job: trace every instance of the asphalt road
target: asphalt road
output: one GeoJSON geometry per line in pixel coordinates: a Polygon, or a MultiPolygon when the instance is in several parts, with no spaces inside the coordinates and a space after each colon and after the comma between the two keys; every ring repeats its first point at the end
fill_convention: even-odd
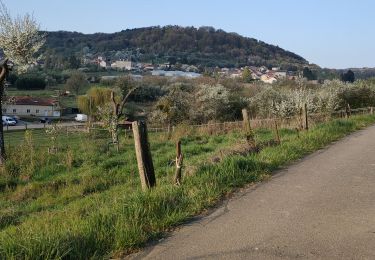
{"type": "Polygon", "coordinates": [[[136,259],[375,259],[375,125],[365,130],[356,133],[323,150],[317,152],[283,170],[279,171],[269,181],[244,190],[227,201],[211,214],[183,227],[164,240],[129,258],[136,259]]]}

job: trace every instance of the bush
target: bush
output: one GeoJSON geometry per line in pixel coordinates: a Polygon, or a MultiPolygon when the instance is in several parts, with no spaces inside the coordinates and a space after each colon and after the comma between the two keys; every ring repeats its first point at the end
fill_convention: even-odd
{"type": "Polygon", "coordinates": [[[12,73],[8,76],[7,81],[12,85],[14,85],[18,78],[18,76],[16,74],[12,73]]]}
{"type": "Polygon", "coordinates": [[[44,90],[46,86],[46,83],[43,78],[35,76],[31,76],[27,75],[28,76],[22,76],[17,79],[15,83],[16,88],[19,90],[44,90]]]}

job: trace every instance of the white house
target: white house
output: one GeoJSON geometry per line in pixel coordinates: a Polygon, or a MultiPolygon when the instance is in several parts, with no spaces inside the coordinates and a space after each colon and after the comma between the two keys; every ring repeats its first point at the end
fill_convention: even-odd
{"type": "Polygon", "coordinates": [[[111,64],[111,68],[115,69],[124,70],[130,70],[134,69],[135,65],[133,62],[130,61],[126,61],[119,60],[115,61],[115,62],[111,64]]]}
{"type": "Polygon", "coordinates": [[[265,74],[263,74],[260,78],[260,80],[266,83],[272,84],[272,83],[277,81],[277,78],[271,75],[265,74]]]}
{"type": "Polygon", "coordinates": [[[44,117],[55,117],[57,118],[61,116],[61,108],[58,101],[56,99],[48,98],[42,98],[26,96],[18,96],[14,97],[10,97],[3,105],[2,109],[3,115],[31,116],[44,117]]]}
{"type": "Polygon", "coordinates": [[[109,67],[110,65],[103,56],[98,56],[97,61],[97,63],[100,67],[105,68],[109,67]]]}

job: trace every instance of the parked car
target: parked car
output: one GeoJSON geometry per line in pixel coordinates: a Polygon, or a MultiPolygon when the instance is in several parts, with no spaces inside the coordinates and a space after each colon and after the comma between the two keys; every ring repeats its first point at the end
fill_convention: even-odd
{"type": "Polygon", "coordinates": [[[46,124],[50,124],[51,123],[51,119],[50,119],[46,117],[40,119],[40,123],[46,124]]]}
{"type": "Polygon", "coordinates": [[[80,122],[86,122],[88,120],[88,116],[84,114],[77,114],[75,118],[74,117],[75,121],[80,122]]]}
{"type": "Polygon", "coordinates": [[[2,116],[2,119],[3,125],[13,126],[17,124],[17,123],[12,117],[6,116],[2,116]]]}
{"type": "Polygon", "coordinates": [[[19,124],[20,118],[19,116],[11,116],[11,118],[13,118],[14,122],[15,120],[17,124],[18,122],[19,124]]]}

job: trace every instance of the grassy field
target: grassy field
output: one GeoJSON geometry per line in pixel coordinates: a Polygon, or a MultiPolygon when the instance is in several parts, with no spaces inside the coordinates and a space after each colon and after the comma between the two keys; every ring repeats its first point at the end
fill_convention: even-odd
{"type": "MultiPolygon", "coordinates": [[[[51,145],[51,140],[41,131],[29,132],[23,137],[21,132],[7,134],[6,140],[24,140],[9,147],[9,158],[0,176],[0,259],[16,258],[39,259],[69,258],[76,259],[98,259],[121,255],[134,251],[148,241],[162,236],[164,232],[213,206],[226,195],[247,183],[256,182],[269,177],[274,170],[320,148],[352,132],[375,122],[375,116],[356,116],[347,120],[343,119],[315,126],[312,130],[298,134],[293,130],[281,129],[282,145],[265,147],[257,154],[243,155],[227,152],[242,146],[244,137],[241,133],[232,133],[224,135],[212,135],[188,136],[182,139],[184,158],[184,174],[183,185],[179,187],[172,185],[174,167],[173,160],[175,156],[174,142],[168,140],[162,135],[150,134],[150,140],[157,180],[157,187],[148,192],[141,192],[132,139],[122,135],[120,153],[115,152],[115,148],[107,146],[108,138],[104,132],[94,132],[89,135],[81,133],[59,136],[55,143],[59,146],[58,154],[47,154],[47,147],[51,145]]],[[[273,131],[261,129],[256,132],[256,140],[261,144],[273,139],[273,131]]]]}

